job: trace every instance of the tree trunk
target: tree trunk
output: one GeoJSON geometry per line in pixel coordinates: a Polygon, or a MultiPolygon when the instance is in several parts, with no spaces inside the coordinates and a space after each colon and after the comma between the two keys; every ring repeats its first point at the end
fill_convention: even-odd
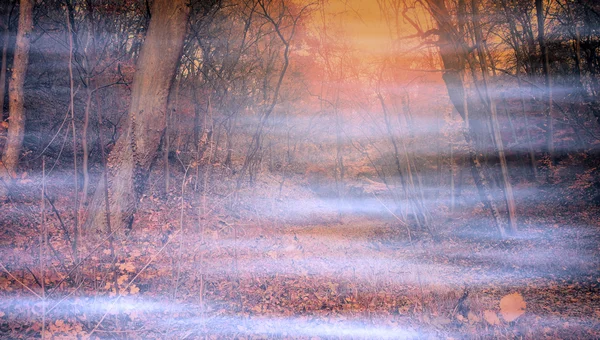
{"type": "MultiPolygon", "coordinates": [[[[127,128],[122,132],[108,160],[108,188],[110,219],[110,225],[113,230],[121,229],[125,226],[130,227],[144,184],[150,166],[156,155],[165,126],[165,116],[167,112],[167,102],[170,89],[183,46],[189,12],[186,0],[155,0],[152,7],[152,14],[146,38],[141,50],[133,83],[127,128]]],[[[105,185],[102,180],[98,186],[89,207],[89,215],[85,227],[97,230],[102,230],[109,226],[104,213],[105,185]]]]}
{"type": "Polygon", "coordinates": [[[430,11],[436,23],[439,32],[438,45],[444,69],[442,77],[446,85],[447,90],[454,107],[461,116],[465,122],[465,126],[464,135],[467,146],[468,157],[471,167],[471,171],[482,203],[489,209],[492,216],[501,236],[505,236],[505,230],[504,225],[492,196],[490,189],[489,182],[486,177],[481,163],[479,154],[476,149],[476,143],[475,138],[477,129],[472,126],[469,122],[467,93],[465,91],[462,74],[464,69],[467,56],[465,48],[462,42],[462,38],[458,37],[453,34],[455,30],[452,23],[451,17],[444,0],[428,0],[430,11]]]}
{"type": "Polygon", "coordinates": [[[3,32],[2,33],[2,57],[0,69],[0,121],[3,117],[3,113],[6,85],[7,62],[8,56],[8,49],[10,33],[10,15],[11,11],[8,7],[12,6],[12,4],[6,4],[6,9],[2,8],[3,12],[4,10],[5,17],[1,19],[3,20],[2,25],[3,32]]]}
{"type": "MultiPolygon", "coordinates": [[[[450,196],[451,194],[450,203],[450,212],[453,213],[455,212],[455,201],[456,197],[455,192],[455,181],[454,166],[455,162],[454,161],[454,148],[453,144],[452,137],[450,137],[449,144],[449,159],[450,165],[449,163],[450,181],[450,196]]],[[[451,119],[453,119],[452,115],[451,114],[451,119]]]]}
{"type": "Polygon", "coordinates": [[[547,150],[548,156],[554,164],[554,144],[553,135],[554,131],[552,114],[553,108],[553,103],[552,86],[549,72],[549,59],[547,45],[545,37],[545,24],[543,0],[535,0],[538,28],[538,41],[541,52],[541,59],[542,69],[545,81],[547,105],[548,105],[547,112],[547,128],[546,132],[547,144],[547,150]]]}
{"type": "Polygon", "coordinates": [[[506,159],[504,149],[504,145],[500,131],[500,126],[498,121],[496,105],[494,99],[495,93],[492,89],[492,94],[490,94],[490,84],[488,80],[488,67],[486,54],[483,48],[483,44],[484,40],[482,35],[479,17],[478,4],[476,0],[472,0],[472,6],[474,30],[482,76],[484,98],[487,101],[486,106],[490,114],[490,120],[492,131],[492,135],[499,160],[501,169],[502,181],[503,190],[507,206],[510,230],[513,232],[517,232],[516,211],[516,207],[506,159]]]}
{"type": "Polygon", "coordinates": [[[33,0],[21,0],[20,4],[19,23],[16,40],[12,74],[9,83],[9,124],[6,144],[0,167],[0,178],[4,183],[0,187],[0,198],[5,197],[8,192],[8,188],[16,171],[23,143],[25,124],[24,91],[23,90],[29,57],[30,41],[30,36],[33,26],[33,21],[32,12],[34,4],[33,0]]]}
{"type": "Polygon", "coordinates": [[[515,71],[518,84],[517,90],[519,94],[520,103],[522,116],[523,116],[525,121],[526,141],[532,175],[534,182],[537,178],[537,170],[535,154],[533,150],[530,132],[530,126],[528,120],[528,113],[525,108],[525,103],[521,78],[521,67],[523,66],[526,71],[527,67],[526,62],[522,62],[522,52],[521,45],[519,42],[518,30],[513,16],[505,0],[503,0],[502,3],[507,23],[508,22],[510,33],[510,39],[514,48],[515,60],[516,62],[515,71]]]}

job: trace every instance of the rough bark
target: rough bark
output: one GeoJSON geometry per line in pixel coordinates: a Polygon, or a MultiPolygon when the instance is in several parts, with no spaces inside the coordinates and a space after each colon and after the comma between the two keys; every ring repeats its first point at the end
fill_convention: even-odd
{"type": "Polygon", "coordinates": [[[29,58],[30,40],[30,36],[33,26],[33,21],[32,12],[34,4],[33,0],[21,0],[17,35],[16,39],[14,57],[12,74],[9,83],[9,124],[6,143],[0,167],[0,178],[4,183],[0,187],[0,197],[6,196],[13,176],[16,172],[23,143],[25,124],[24,91],[24,84],[29,58]]]}
{"type": "MultiPolygon", "coordinates": [[[[185,0],[155,0],[152,7],[152,14],[146,38],[141,50],[133,82],[130,108],[126,128],[121,134],[108,160],[108,189],[111,230],[118,230],[131,225],[149,168],[156,155],[165,126],[168,96],[179,58],[181,54],[190,10],[185,0]]],[[[89,214],[86,224],[86,229],[105,230],[108,225],[104,212],[105,206],[105,194],[104,181],[100,181],[89,207],[89,214]]]]}

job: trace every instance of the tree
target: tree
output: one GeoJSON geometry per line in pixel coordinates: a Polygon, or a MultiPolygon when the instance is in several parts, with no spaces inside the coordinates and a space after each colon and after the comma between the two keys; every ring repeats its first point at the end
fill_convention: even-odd
{"type": "MultiPolygon", "coordinates": [[[[468,97],[464,84],[463,74],[466,65],[469,61],[469,52],[462,37],[453,23],[452,18],[444,0],[428,0],[427,2],[431,14],[437,27],[438,40],[437,42],[444,69],[443,78],[452,104],[463,119],[466,125],[464,134],[467,145],[472,174],[482,202],[490,211],[496,225],[501,235],[505,236],[505,228],[497,207],[490,190],[490,181],[484,171],[477,143],[480,131],[486,131],[480,127],[476,127],[470,122],[469,113],[473,106],[468,97]]],[[[426,34],[421,31],[421,35],[426,34]]]]}
{"type": "Polygon", "coordinates": [[[12,12],[12,8],[14,5],[14,1],[7,1],[6,3],[0,6],[0,10],[3,16],[1,19],[2,33],[2,57],[0,69],[0,112],[3,112],[6,86],[7,61],[9,40],[10,34],[10,21],[12,12]]]}
{"type": "MultiPolygon", "coordinates": [[[[263,145],[264,133],[265,127],[278,102],[283,82],[290,63],[291,43],[298,27],[299,21],[303,16],[303,12],[313,5],[311,2],[300,9],[297,14],[293,14],[288,3],[284,0],[277,2],[261,0],[257,0],[260,13],[268,23],[272,25],[274,31],[283,46],[283,62],[276,81],[270,101],[266,104],[260,117],[251,141],[247,148],[246,157],[239,173],[236,187],[239,192],[247,171],[250,177],[250,183],[254,180],[256,170],[259,166],[261,161],[260,153],[263,145]],[[286,27],[289,32],[286,37],[286,27]]],[[[267,85],[269,74],[265,73],[264,85],[267,85]]],[[[265,90],[263,95],[267,98],[267,94],[265,90]]]]}
{"type": "Polygon", "coordinates": [[[32,0],[21,0],[20,4],[19,21],[14,54],[13,68],[9,84],[9,123],[7,139],[0,169],[0,178],[4,183],[0,187],[0,198],[5,197],[8,192],[9,187],[18,165],[19,159],[23,144],[25,125],[24,88],[25,79],[29,58],[30,40],[30,36],[33,26],[33,17],[32,13],[34,4],[32,0]]]}
{"type": "Polygon", "coordinates": [[[545,36],[545,17],[543,0],[535,0],[538,29],[538,41],[541,53],[541,62],[545,83],[545,94],[547,101],[548,108],[547,115],[547,150],[548,156],[553,163],[554,161],[554,144],[553,135],[554,131],[552,114],[553,108],[553,103],[552,88],[549,67],[549,60],[547,44],[545,36]]]}
{"type": "Polygon", "coordinates": [[[110,234],[111,228],[118,229],[131,225],[149,168],[156,155],[165,126],[168,96],[179,59],[182,51],[190,9],[185,0],[155,0],[152,6],[149,28],[137,62],[137,69],[134,77],[126,131],[123,131],[109,157],[105,175],[98,185],[89,207],[89,215],[85,225],[85,229],[107,230],[110,234]]]}
{"type": "Polygon", "coordinates": [[[479,20],[479,15],[478,4],[476,0],[472,0],[473,29],[477,48],[482,77],[482,89],[485,105],[489,113],[489,119],[492,132],[492,136],[498,156],[501,170],[502,184],[505,200],[507,205],[509,225],[511,231],[517,231],[516,214],[516,209],[512,187],[510,180],[509,172],[504,150],[504,145],[500,131],[500,125],[498,121],[495,100],[493,97],[494,92],[489,89],[491,85],[489,81],[487,57],[484,48],[485,43],[479,20]]]}

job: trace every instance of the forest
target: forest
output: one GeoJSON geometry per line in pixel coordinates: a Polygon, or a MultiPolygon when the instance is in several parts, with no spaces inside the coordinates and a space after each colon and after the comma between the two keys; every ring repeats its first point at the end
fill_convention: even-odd
{"type": "Polygon", "coordinates": [[[1,0],[0,5],[0,338],[18,339],[599,339],[600,335],[600,1],[589,0],[1,0]]]}

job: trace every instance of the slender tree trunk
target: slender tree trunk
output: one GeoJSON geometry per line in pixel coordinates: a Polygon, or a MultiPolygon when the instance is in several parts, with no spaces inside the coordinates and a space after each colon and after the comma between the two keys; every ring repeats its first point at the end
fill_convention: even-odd
{"type": "Polygon", "coordinates": [[[163,151],[164,181],[165,187],[164,185],[165,197],[169,194],[170,190],[170,173],[169,154],[171,146],[170,147],[171,126],[172,112],[169,110],[165,116],[165,129],[163,147],[163,151]]]}
{"type": "MultiPolygon", "coordinates": [[[[510,131],[513,143],[516,144],[518,143],[518,139],[515,126],[514,125],[512,114],[509,104],[504,93],[501,94],[502,108],[503,110],[507,120],[509,124],[510,131]]],[[[494,75],[493,78],[496,78],[496,75],[494,75]]]]}
{"type": "Polygon", "coordinates": [[[452,138],[450,138],[449,147],[449,152],[450,162],[449,166],[450,178],[450,193],[451,197],[450,202],[450,209],[451,213],[454,213],[455,209],[455,181],[454,176],[455,178],[454,169],[455,164],[454,159],[454,148],[452,138]]]}
{"type": "MultiPolygon", "coordinates": [[[[296,17],[291,18],[291,31],[288,37],[285,37],[282,31],[282,23],[283,17],[274,19],[268,12],[265,6],[265,2],[257,2],[262,9],[264,15],[271,23],[276,33],[284,47],[283,54],[283,62],[273,94],[269,104],[265,109],[260,118],[252,139],[248,147],[245,160],[240,170],[236,185],[236,193],[234,197],[234,202],[237,201],[237,195],[242,186],[245,174],[249,170],[250,182],[252,182],[252,173],[250,167],[260,161],[260,157],[256,160],[262,147],[264,129],[267,121],[278,103],[280,91],[290,63],[291,43],[295,35],[298,21],[301,17],[303,12],[309,5],[305,6],[296,17]]],[[[284,11],[288,11],[284,5],[281,9],[282,16],[284,11]]],[[[266,89],[264,90],[265,102],[267,101],[266,97],[267,93],[266,89]]]]}
{"type": "MultiPolygon", "coordinates": [[[[235,124],[235,116],[233,117],[227,118],[225,125],[226,147],[226,155],[224,163],[225,167],[229,168],[233,167],[232,161],[233,145],[233,131],[235,124]]],[[[214,155],[213,159],[218,159],[214,155]]],[[[215,155],[217,149],[215,146],[215,155]]]]}
{"type": "Polygon", "coordinates": [[[83,157],[82,161],[83,183],[81,204],[84,208],[88,204],[89,188],[89,149],[88,136],[91,111],[93,107],[92,102],[96,91],[92,65],[90,61],[97,61],[96,54],[96,32],[94,16],[94,9],[90,1],[87,5],[87,14],[86,18],[87,26],[87,36],[84,48],[83,47],[84,57],[83,61],[85,72],[86,102],[84,114],[84,123],[82,131],[82,145],[83,157]]]}
{"type": "Polygon", "coordinates": [[[0,120],[2,119],[3,113],[4,103],[6,88],[7,60],[8,54],[8,49],[10,33],[10,27],[9,23],[10,19],[10,11],[6,8],[5,18],[3,18],[2,45],[2,57],[0,69],[0,120]]]}
{"type": "Polygon", "coordinates": [[[514,46],[514,50],[516,62],[516,76],[518,84],[517,90],[519,95],[521,111],[525,121],[526,141],[533,181],[537,179],[537,170],[535,154],[533,150],[528,119],[528,114],[525,108],[525,102],[521,78],[521,68],[523,65],[526,70],[526,66],[522,59],[522,55],[518,35],[518,31],[513,17],[505,0],[503,0],[502,3],[507,21],[509,25],[511,42],[514,46]]]}
{"type": "Polygon", "coordinates": [[[34,3],[33,0],[21,0],[20,4],[19,23],[16,40],[12,74],[9,83],[9,124],[7,138],[4,152],[0,166],[0,179],[5,183],[0,183],[0,198],[4,198],[7,195],[9,186],[16,172],[23,143],[25,126],[24,89],[24,85],[29,58],[30,40],[30,36],[33,26],[33,19],[32,15],[34,3]]]}
{"type": "Polygon", "coordinates": [[[521,111],[525,121],[525,127],[527,143],[527,149],[528,151],[530,164],[534,181],[537,180],[538,173],[537,172],[537,167],[535,153],[533,149],[531,135],[530,130],[531,130],[528,117],[528,113],[525,108],[525,99],[524,99],[522,83],[520,75],[520,63],[518,58],[517,61],[517,70],[516,74],[518,83],[518,87],[521,111]]]}
{"type": "Polygon", "coordinates": [[[597,123],[600,124],[600,110],[597,99],[590,97],[588,91],[585,87],[583,82],[581,50],[581,35],[578,23],[572,9],[571,5],[569,1],[565,1],[565,5],[567,9],[569,17],[572,23],[574,32],[573,37],[573,44],[575,67],[575,79],[580,92],[581,93],[583,102],[589,106],[597,123]]]}
{"type": "Polygon", "coordinates": [[[501,236],[505,236],[505,228],[491,193],[488,179],[487,179],[478,153],[476,149],[476,140],[475,142],[476,131],[474,131],[473,125],[469,123],[469,116],[468,97],[464,86],[462,72],[464,69],[467,56],[462,43],[462,38],[454,35],[455,30],[452,23],[451,16],[445,4],[445,0],[428,0],[430,11],[436,23],[439,33],[438,44],[444,70],[442,77],[446,85],[447,90],[454,107],[464,120],[465,124],[464,135],[467,146],[468,157],[471,167],[471,171],[482,203],[489,209],[492,216],[501,236]]]}
{"type": "Polygon", "coordinates": [[[89,181],[89,165],[88,167],[89,159],[88,132],[89,128],[90,117],[92,106],[92,99],[94,92],[91,88],[90,80],[89,77],[87,81],[86,92],[86,104],[84,114],[84,123],[82,131],[82,147],[83,157],[82,161],[83,183],[81,205],[86,206],[88,201],[89,181]]]}
{"type": "MultiPolygon", "coordinates": [[[[108,183],[110,223],[114,231],[131,225],[149,168],[156,155],[165,126],[168,96],[183,46],[189,12],[189,8],[186,0],[155,0],[152,7],[152,14],[146,38],[141,50],[133,83],[127,128],[122,133],[109,157],[107,169],[109,176],[108,183]]],[[[107,221],[103,214],[105,183],[100,181],[91,203],[86,227],[104,231],[107,221]]]]}
{"type": "Polygon", "coordinates": [[[553,109],[553,100],[552,87],[549,68],[549,60],[547,44],[545,36],[545,29],[544,0],[535,0],[538,29],[538,41],[541,52],[541,59],[542,69],[545,81],[545,88],[547,103],[547,127],[546,134],[547,152],[550,159],[553,163],[555,162],[554,155],[554,142],[553,138],[554,130],[552,113],[553,109]]]}
{"type": "Polygon", "coordinates": [[[486,105],[490,114],[490,120],[492,131],[492,135],[497,152],[500,164],[502,177],[503,190],[507,206],[509,218],[509,225],[512,232],[517,231],[516,212],[516,207],[505,154],[504,147],[497,115],[497,110],[494,98],[495,93],[490,94],[490,88],[487,59],[486,54],[482,46],[484,41],[482,36],[481,27],[479,20],[478,4],[476,0],[472,0],[473,21],[475,36],[482,76],[484,97],[487,102],[486,105]]]}

